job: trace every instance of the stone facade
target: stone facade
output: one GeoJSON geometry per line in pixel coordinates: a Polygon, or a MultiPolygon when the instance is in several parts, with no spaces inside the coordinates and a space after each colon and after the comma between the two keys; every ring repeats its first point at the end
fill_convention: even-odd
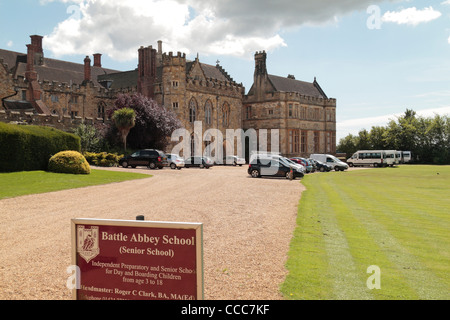
{"type": "MultiPolygon", "coordinates": [[[[140,93],[154,100],[160,105],[175,112],[185,128],[192,133],[191,140],[202,141],[202,150],[207,146],[204,135],[208,129],[218,129],[226,139],[226,129],[278,129],[280,134],[280,153],[290,156],[307,156],[312,153],[336,153],[336,100],[328,98],[315,80],[311,83],[296,80],[292,75],[287,78],[268,75],[266,65],[266,52],[256,52],[254,83],[247,95],[242,84],[236,83],[219,64],[215,66],[201,63],[197,57],[194,61],[187,60],[184,53],[162,53],[162,42],[158,41],[158,48],[142,47],[138,50],[138,69],[124,72],[102,68],[101,54],[93,54],[93,66],[90,57],[85,57],[83,65],[45,58],[40,36],[32,36],[26,55],[0,49],[0,98],[2,102],[0,121],[24,121],[32,124],[49,125],[68,131],[83,122],[94,123],[108,122],[107,115],[118,95],[122,93],[140,93]],[[202,123],[202,137],[194,136],[195,124],[202,123]]],[[[168,147],[169,152],[174,145],[168,147]]],[[[269,136],[269,150],[271,145],[269,136]]]]}
{"type": "Polygon", "coordinates": [[[298,156],[307,157],[313,153],[323,153],[334,154],[336,150],[336,100],[328,98],[320,87],[316,80],[312,83],[295,80],[295,76],[289,75],[287,79],[267,74],[266,61],[267,57],[265,51],[255,54],[255,66],[254,83],[248,94],[243,98],[243,125],[246,130],[252,128],[256,130],[267,129],[278,129],[280,138],[278,150],[272,150],[270,141],[268,151],[275,151],[290,157],[298,156]]]}

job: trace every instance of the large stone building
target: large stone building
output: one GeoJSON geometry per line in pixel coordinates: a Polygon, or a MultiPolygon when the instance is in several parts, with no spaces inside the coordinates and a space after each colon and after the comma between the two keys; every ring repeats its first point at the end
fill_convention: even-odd
{"type": "Polygon", "coordinates": [[[107,112],[114,107],[114,102],[119,93],[140,93],[155,100],[158,104],[175,112],[185,128],[192,133],[192,140],[203,141],[203,134],[209,129],[217,129],[226,137],[226,129],[270,129],[278,129],[280,138],[280,153],[292,156],[307,156],[311,153],[335,153],[336,143],[336,100],[328,98],[315,79],[313,83],[294,80],[293,75],[285,78],[267,74],[266,52],[256,53],[255,58],[255,72],[254,83],[247,95],[244,86],[235,82],[220,65],[213,66],[200,62],[198,58],[190,62],[183,53],[163,53],[161,40],[156,49],[151,46],[138,48],[138,68],[123,72],[102,67],[101,54],[94,54],[93,61],[87,56],[82,63],[78,64],[44,57],[41,36],[33,35],[26,54],[0,49],[0,121],[25,121],[32,124],[49,125],[65,129],[72,128],[83,122],[92,123],[108,121],[107,112]],[[195,123],[202,123],[202,137],[194,137],[195,123]]]}

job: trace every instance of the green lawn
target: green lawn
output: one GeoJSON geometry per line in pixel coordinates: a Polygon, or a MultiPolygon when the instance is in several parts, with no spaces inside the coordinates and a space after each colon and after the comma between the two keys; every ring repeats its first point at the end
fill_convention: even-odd
{"type": "Polygon", "coordinates": [[[320,173],[306,176],[302,182],[307,188],[300,201],[298,212],[298,226],[292,239],[287,266],[290,274],[280,288],[286,299],[384,299],[406,300],[417,299],[450,299],[450,166],[401,166],[397,168],[373,169],[343,172],[320,173]],[[379,277],[381,288],[370,290],[366,283],[373,273],[368,273],[369,266],[376,266],[380,269],[379,277]]]}
{"type": "Polygon", "coordinates": [[[136,179],[149,178],[149,175],[135,173],[117,172],[102,170],[95,170],[93,169],[89,175],[81,175],[59,174],[40,171],[9,173],[0,173],[0,199],[11,198],[24,195],[43,193],[76,188],[113,183],[136,179]]]}

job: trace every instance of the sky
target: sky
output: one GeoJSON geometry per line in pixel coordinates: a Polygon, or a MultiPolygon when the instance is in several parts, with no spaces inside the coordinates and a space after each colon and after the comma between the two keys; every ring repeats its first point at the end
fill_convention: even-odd
{"type": "Polygon", "coordinates": [[[198,55],[201,62],[214,65],[218,62],[236,82],[243,84],[248,92],[253,82],[255,52],[265,50],[267,54],[267,66],[269,74],[280,76],[294,75],[297,80],[312,82],[315,77],[328,97],[337,99],[337,141],[349,134],[356,134],[362,129],[370,130],[372,126],[385,126],[409,108],[426,117],[436,114],[450,115],[450,0],[276,0],[34,0],[0,0],[0,48],[25,53],[32,34],[44,35],[44,53],[46,57],[81,63],[86,55],[101,53],[103,67],[124,71],[136,69],[138,47],[151,45],[156,48],[158,40],[163,40],[163,52],[184,52],[191,61],[198,55]]]}

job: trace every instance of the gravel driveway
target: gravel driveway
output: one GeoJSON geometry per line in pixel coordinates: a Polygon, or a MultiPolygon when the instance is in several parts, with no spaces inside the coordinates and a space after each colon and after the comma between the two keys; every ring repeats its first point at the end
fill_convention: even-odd
{"type": "Polygon", "coordinates": [[[0,299],[71,299],[71,293],[66,287],[68,276],[66,269],[71,265],[71,218],[119,219],[133,220],[139,215],[144,215],[148,221],[199,222],[204,224],[204,278],[205,300],[273,300],[282,298],[279,288],[287,273],[285,266],[290,240],[296,224],[297,206],[304,188],[299,180],[289,181],[283,178],[269,178],[253,179],[248,176],[246,167],[224,167],[218,166],[208,170],[192,168],[179,171],[167,169],[151,171],[147,169],[112,169],[154,174],[152,178],[93,187],[0,200],[0,299]]]}

